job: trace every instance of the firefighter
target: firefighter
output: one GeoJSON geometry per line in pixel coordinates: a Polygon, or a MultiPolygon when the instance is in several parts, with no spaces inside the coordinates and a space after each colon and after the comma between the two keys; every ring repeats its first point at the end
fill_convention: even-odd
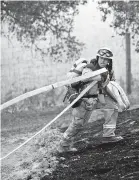
{"type": "MultiPolygon", "coordinates": [[[[63,137],[60,143],[60,147],[58,149],[59,152],[68,151],[76,151],[77,149],[73,147],[73,141],[78,132],[79,132],[85,123],[87,123],[91,116],[93,110],[99,108],[103,109],[104,113],[105,123],[104,121],[103,128],[102,141],[105,142],[116,142],[121,140],[124,139],[120,136],[115,135],[115,132],[118,114],[118,106],[116,102],[112,97],[107,94],[106,88],[107,84],[111,81],[115,81],[114,73],[112,67],[113,57],[113,53],[107,48],[101,48],[103,49],[99,49],[97,53],[96,58],[91,60],[90,62],[91,63],[86,65],[82,72],[82,76],[83,75],[92,71],[98,70],[105,67],[108,71],[108,72],[101,75],[99,75],[93,78],[88,79],[84,81],[82,87],[79,85],[78,89],[82,88],[82,90],[87,87],[90,82],[94,81],[98,81],[98,82],[95,87],[94,87],[87,92],[80,101],[81,102],[76,104],[78,105],[74,107],[72,112],[73,118],[71,123],[66,131],[64,132],[63,137]]],[[[77,87],[77,83],[75,87],[76,89],[77,87]]],[[[71,86],[74,88],[74,85],[71,86]]]]}

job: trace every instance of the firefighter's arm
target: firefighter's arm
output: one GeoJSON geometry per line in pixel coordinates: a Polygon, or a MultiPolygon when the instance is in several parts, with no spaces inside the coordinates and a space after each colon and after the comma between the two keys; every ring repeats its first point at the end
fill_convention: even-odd
{"type": "MultiPolygon", "coordinates": [[[[97,75],[97,76],[83,80],[83,82],[94,81],[101,81],[101,75],[97,75]]],[[[89,68],[84,68],[82,74],[83,75],[85,75],[93,71],[89,68]]]]}

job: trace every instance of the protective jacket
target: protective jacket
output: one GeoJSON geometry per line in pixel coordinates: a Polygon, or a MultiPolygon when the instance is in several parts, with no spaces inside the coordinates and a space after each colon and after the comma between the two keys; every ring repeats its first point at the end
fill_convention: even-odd
{"type": "MultiPolygon", "coordinates": [[[[101,77],[101,81],[98,82],[95,87],[94,87],[87,93],[89,97],[90,96],[91,98],[91,95],[106,94],[106,93],[105,89],[107,85],[109,82],[110,81],[115,81],[114,71],[113,70],[109,70],[108,68],[108,72],[102,74],[101,77]]],[[[87,65],[86,66],[83,70],[82,75],[85,75],[87,73],[101,69],[101,68],[98,64],[96,60],[94,59],[93,63],[91,63],[87,65]]],[[[87,86],[90,81],[92,81],[91,77],[90,79],[85,81],[84,84],[84,86],[87,86]]]]}
{"type": "MultiPolygon", "coordinates": [[[[115,80],[114,73],[111,69],[111,71],[109,70],[108,72],[101,75],[101,81],[99,82],[83,96],[78,102],[73,105],[73,109],[74,108],[78,106],[79,106],[82,101],[83,98],[98,98],[98,94],[106,94],[104,89],[109,82],[111,80],[115,80]]],[[[68,87],[67,95],[67,99],[71,102],[77,97],[82,90],[86,88],[92,79],[92,78],[88,79],[83,82],[80,82],[72,84],[71,87],[68,87]]],[[[82,75],[85,75],[87,73],[101,69],[101,68],[98,64],[96,59],[93,59],[93,63],[91,60],[91,63],[86,65],[82,70],[82,75]]],[[[102,99],[104,99],[101,95],[101,102],[104,103],[102,99]]]]}
{"type": "MultiPolygon", "coordinates": [[[[124,91],[121,86],[117,83],[115,81],[114,71],[108,69],[108,72],[105,73],[101,75],[101,82],[100,80],[96,86],[96,90],[94,87],[88,92],[88,95],[95,94],[99,94],[99,98],[100,96],[100,94],[105,96],[107,95],[117,103],[118,103],[120,109],[123,110],[128,109],[130,107],[130,103],[127,96],[126,95],[124,91]],[[97,92],[97,88],[98,90],[100,92],[97,92]]],[[[98,64],[94,59],[94,63],[91,63],[87,65],[85,69],[84,69],[82,74],[89,73],[89,71],[94,71],[100,69],[100,68],[98,64]]],[[[99,99],[101,103],[102,99],[101,99],[99,99]]],[[[100,97],[102,98],[102,96],[100,97]]]]}

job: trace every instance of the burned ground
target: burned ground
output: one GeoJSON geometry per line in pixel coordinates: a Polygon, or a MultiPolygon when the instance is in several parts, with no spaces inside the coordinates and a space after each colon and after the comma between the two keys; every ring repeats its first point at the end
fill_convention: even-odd
{"type": "Polygon", "coordinates": [[[78,135],[75,140],[75,146],[79,150],[75,153],[70,152],[66,153],[57,154],[59,160],[59,164],[57,166],[56,170],[51,175],[42,177],[41,180],[72,180],[70,179],[79,180],[128,180],[130,179],[135,180],[139,180],[139,109],[135,110],[127,111],[128,112],[119,113],[117,128],[116,133],[121,135],[125,138],[121,142],[105,144],[101,144],[101,136],[98,138],[94,136],[100,135],[99,131],[102,132],[102,126],[103,120],[99,120],[92,123],[87,124],[84,128],[78,135]]]}
{"type": "MultiPolygon", "coordinates": [[[[138,180],[139,174],[139,108],[120,113],[119,114],[116,132],[124,137],[124,140],[118,143],[102,144],[101,139],[102,127],[104,120],[101,115],[97,116],[100,120],[99,120],[86,124],[82,130],[77,136],[75,140],[75,146],[79,150],[75,153],[64,153],[58,154],[56,150],[66,126],[63,124],[71,119],[71,112],[61,117],[58,122],[54,123],[54,125],[18,151],[2,161],[1,171],[2,179],[5,180],[60,180],[127,180],[138,180]]],[[[43,113],[39,113],[30,111],[30,112],[21,113],[15,115],[4,113],[2,116],[2,149],[3,156],[10,152],[34,134],[56,116],[55,112],[43,113]]],[[[57,113],[62,112],[60,108],[57,113]]]]}

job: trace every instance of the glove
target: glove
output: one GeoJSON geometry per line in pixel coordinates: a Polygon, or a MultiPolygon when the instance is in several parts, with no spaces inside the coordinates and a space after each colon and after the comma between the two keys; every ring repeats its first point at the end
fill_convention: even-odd
{"type": "Polygon", "coordinates": [[[109,74],[105,74],[107,73],[103,74],[102,73],[101,80],[102,78],[101,84],[102,89],[103,88],[107,86],[110,80],[110,78],[109,74]]]}

